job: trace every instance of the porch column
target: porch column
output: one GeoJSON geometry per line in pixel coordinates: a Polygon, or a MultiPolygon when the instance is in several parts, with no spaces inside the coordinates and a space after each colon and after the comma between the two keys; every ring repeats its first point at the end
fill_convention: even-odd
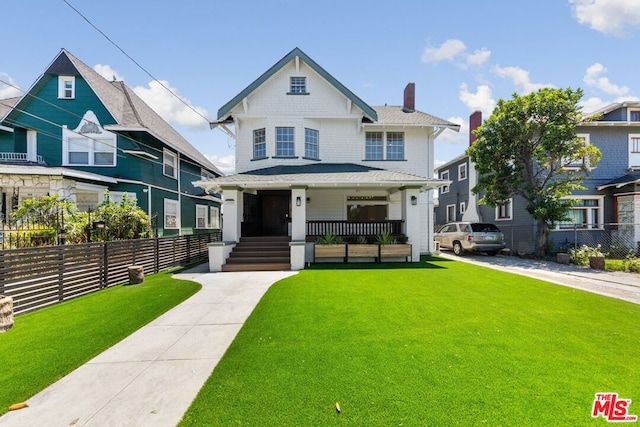
{"type": "Polygon", "coordinates": [[[225,242],[238,242],[241,234],[240,230],[243,212],[242,211],[242,193],[240,189],[234,186],[235,187],[222,187],[221,189],[223,196],[223,204],[222,208],[223,214],[223,221],[222,240],[225,242]]]}
{"type": "Polygon", "coordinates": [[[292,216],[291,233],[291,241],[306,241],[306,186],[301,187],[291,187],[291,194],[292,216]]]}
{"type": "Polygon", "coordinates": [[[404,232],[408,237],[408,241],[412,246],[412,255],[411,260],[414,262],[418,262],[420,258],[420,254],[421,242],[420,238],[421,234],[420,223],[420,208],[418,204],[418,200],[420,193],[420,187],[403,187],[401,190],[401,212],[404,223],[404,232]]]}

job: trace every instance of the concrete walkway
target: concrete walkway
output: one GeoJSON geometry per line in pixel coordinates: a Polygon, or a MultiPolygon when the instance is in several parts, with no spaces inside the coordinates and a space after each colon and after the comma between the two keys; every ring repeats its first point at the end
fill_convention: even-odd
{"type": "Polygon", "coordinates": [[[175,276],[179,278],[196,281],[204,285],[201,291],[28,400],[29,407],[7,413],[0,418],[0,425],[4,427],[79,426],[176,426],[251,312],[269,287],[276,281],[296,273],[288,272],[208,273],[206,264],[175,276]]]}
{"type": "Polygon", "coordinates": [[[634,273],[603,271],[572,265],[565,265],[550,261],[539,261],[510,256],[487,256],[483,254],[466,254],[460,257],[448,252],[441,252],[440,257],[474,264],[532,277],[554,283],[579,289],[606,296],[620,299],[635,303],[640,305],[640,274],[634,273]]]}

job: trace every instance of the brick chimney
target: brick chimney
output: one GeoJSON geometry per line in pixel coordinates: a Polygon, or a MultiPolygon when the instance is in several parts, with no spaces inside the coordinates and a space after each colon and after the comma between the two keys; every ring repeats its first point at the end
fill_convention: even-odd
{"type": "Polygon", "coordinates": [[[470,115],[469,124],[470,129],[469,136],[469,146],[470,146],[475,142],[477,138],[473,133],[473,131],[479,127],[482,123],[482,112],[478,110],[476,110],[470,115]]]}
{"type": "Polygon", "coordinates": [[[415,111],[415,83],[408,83],[404,90],[404,96],[403,111],[406,113],[410,113],[415,111]]]}

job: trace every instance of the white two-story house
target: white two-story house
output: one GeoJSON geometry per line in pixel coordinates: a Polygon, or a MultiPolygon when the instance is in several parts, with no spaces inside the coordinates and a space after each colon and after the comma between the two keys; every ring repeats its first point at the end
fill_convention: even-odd
{"type": "Polygon", "coordinates": [[[255,236],[284,236],[290,244],[290,267],[296,271],[312,260],[310,248],[317,237],[328,231],[341,236],[372,235],[385,231],[397,236],[404,236],[412,246],[412,261],[418,261],[421,253],[432,252],[433,214],[432,190],[446,183],[433,177],[435,138],[446,129],[459,130],[458,125],[415,109],[415,85],[411,83],[405,87],[403,105],[371,107],[300,50],[295,48],[222,107],[212,127],[220,127],[236,140],[236,174],[195,183],[207,190],[214,190],[223,194],[223,241],[209,260],[211,270],[221,269],[234,246],[244,238],[255,236]]]}

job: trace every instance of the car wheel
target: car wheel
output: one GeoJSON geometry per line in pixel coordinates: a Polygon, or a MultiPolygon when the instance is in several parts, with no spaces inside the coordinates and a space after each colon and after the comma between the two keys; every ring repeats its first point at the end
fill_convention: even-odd
{"type": "Polygon", "coordinates": [[[499,251],[495,251],[495,250],[493,251],[487,251],[486,254],[490,256],[494,256],[498,254],[496,253],[499,251]]]}
{"type": "Polygon", "coordinates": [[[453,244],[453,250],[454,254],[459,256],[463,255],[464,251],[464,250],[462,247],[460,242],[459,241],[455,241],[453,244]]]}

